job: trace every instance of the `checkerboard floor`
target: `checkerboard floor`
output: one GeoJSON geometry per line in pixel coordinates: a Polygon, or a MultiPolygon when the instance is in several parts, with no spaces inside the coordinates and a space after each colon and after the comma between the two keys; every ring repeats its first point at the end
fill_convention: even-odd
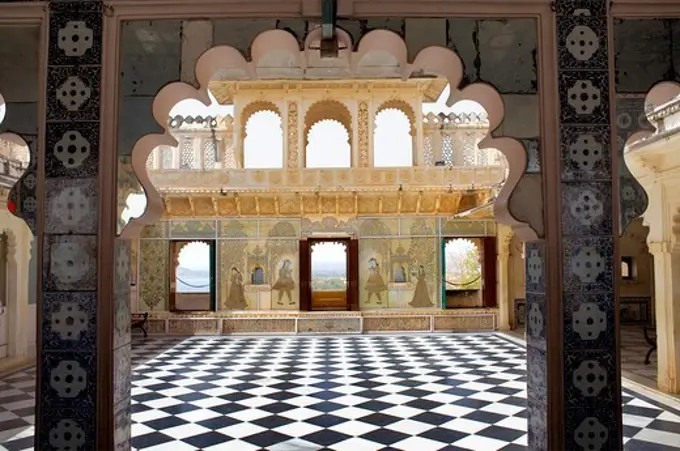
{"type": "MultiPolygon", "coordinates": [[[[526,421],[525,349],[495,334],[255,338],[199,337],[184,339],[151,339],[134,341],[134,365],[132,447],[145,451],[222,450],[234,451],[341,450],[361,451],[382,450],[476,450],[485,451],[526,449],[526,421]]],[[[680,450],[680,412],[628,391],[623,392],[626,450],[680,450]]],[[[0,449],[17,450],[32,449],[33,375],[29,370],[0,382],[0,449]]]]}

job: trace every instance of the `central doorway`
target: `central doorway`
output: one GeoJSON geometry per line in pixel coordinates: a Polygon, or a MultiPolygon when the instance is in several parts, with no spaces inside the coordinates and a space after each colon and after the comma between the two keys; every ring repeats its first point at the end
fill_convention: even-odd
{"type": "Polygon", "coordinates": [[[356,310],[357,275],[358,247],[356,241],[349,238],[310,238],[304,242],[304,254],[307,264],[302,265],[301,270],[302,284],[306,289],[302,297],[301,310],[312,311],[345,311],[356,310]]]}
{"type": "MultiPolygon", "coordinates": [[[[172,264],[170,268],[170,311],[177,312],[189,312],[216,311],[215,268],[216,250],[215,241],[211,240],[203,241],[171,241],[172,264]]],[[[245,300],[242,289],[238,290],[238,281],[232,284],[238,296],[232,296],[235,302],[241,302],[241,308],[245,308],[245,300]]],[[[240,275],[237,270],[233,270],[231,274],[233,281],[240,275]]],[[[240,288],[244,284],[241,279],[240,288]]]]}

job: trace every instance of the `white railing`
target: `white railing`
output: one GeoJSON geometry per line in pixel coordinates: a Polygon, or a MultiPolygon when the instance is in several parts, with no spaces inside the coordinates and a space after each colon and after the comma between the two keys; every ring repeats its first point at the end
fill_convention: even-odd
{"type": "MultiPolygon", "coordinates": [[[[237,155],[239,146],[234,137],[234,122],[231,116],[216,119],[211,117],[183,118],[179,116],[171,119],[170,124],[179,143],[176,147],[162,146],[154,150],[147,161],[147,169],[151,171],[175,170],[202,171],[224,169],[238,169],[242,167],[242,155],[237,155]]],[[[473,113],[453,114],[441,114],[428,113],[422,117],[422,134],[418,140],[414,139],[414,146],[421,142],[421,147],[416,153],[416,166],[475,167],[498,166],[506,167],[506,161],[497,149],[479,149],[479,144],[489,133],[488,117],[484,114],[473,113]]]]}

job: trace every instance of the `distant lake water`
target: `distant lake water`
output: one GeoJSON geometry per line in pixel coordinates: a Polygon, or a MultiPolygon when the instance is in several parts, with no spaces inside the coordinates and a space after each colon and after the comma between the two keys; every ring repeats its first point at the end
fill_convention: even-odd
{"type": "Polygon", "coordinates": [[[181,278],[181,280],[177,280],[176,288],[178,293],[206,293],[210,291],[210,282],[209,278],[181,278]]]}

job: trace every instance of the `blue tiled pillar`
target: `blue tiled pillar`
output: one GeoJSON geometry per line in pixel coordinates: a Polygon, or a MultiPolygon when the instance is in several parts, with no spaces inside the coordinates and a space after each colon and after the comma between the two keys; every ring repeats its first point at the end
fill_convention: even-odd
{"type": "Polygon", "coordinates": [[[38,239],[43,247],[42,283],[39,304],[42,326],[39,349],[36,407],[36,449],[120,450],[129,449],[130,361],[129,314],[122,320],[130,305],[125,305],[130,250],[125,243],[114,244],[115,235],[101,236],[102,206],[107,205],[101,195],[102,169],[100,165],[100,106],[101,93],[103,4],[99,1],[55,1],[49,3],[49,38],[46,105],[45,139],[43,144],[44,172],[42,222],[38,221],[38,239]],[[114,279],[104,268],[121,268],[114,279]],[[114,284],[120,296],[111,297],[114,284]]]}
{"type": "Polygon", "coordinates": [[[543,155],[544,193],[546,205],[546,235],[544,241],[526,244],[527,352],[529,422],[529,449],[534,450],[618,450],[622,448],[621,389],[618,359],[618,330],[616,320],[616,278],[619,219],[617,184],[619,157],[611,137],[610,94],[610,74],[608,0],[559,0],[555,3],[559,112],[559,156],[543,155]]]}

